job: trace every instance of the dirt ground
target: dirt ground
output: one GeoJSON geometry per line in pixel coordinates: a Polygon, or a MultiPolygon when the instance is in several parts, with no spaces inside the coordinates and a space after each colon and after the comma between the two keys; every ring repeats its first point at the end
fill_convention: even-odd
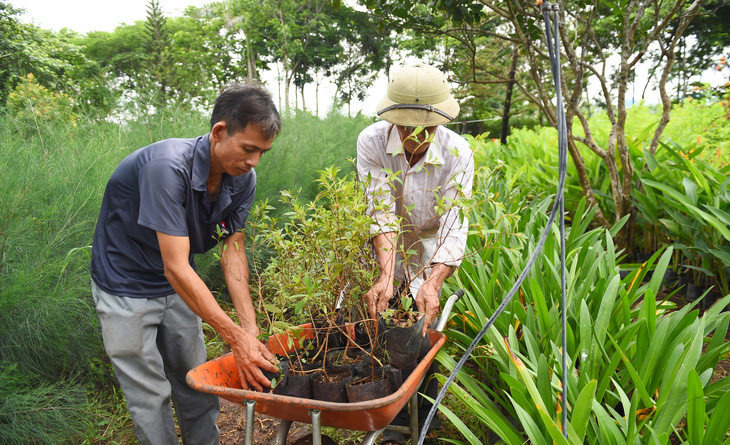
{"type": "MultiPolygon", "coordinates": [[[[243,445],[245,440],[245,408],[221,398],[221,409],[218,420],[218,425],[221,432],[221,445],[243,445]]],[[[256,413],[255,418],[253,441],[256,445],[270,444],[274,443],[277,431],[280,421],[278,419],[256,413]]],[[[311,433],[311,426],[297,423],[293,423],[289,433],[288,443],[292,443],[305,436],[311,433]]]]}
{"type": "MultiPolygon", "coordinates": [[[[218,420],[218,425],[221,432],[221,445],[245,445],[245,408],[221,398],[221,409],[218,420]]],[[[256,412],[255,417],[253,440],[253,445],[268,445],[274,443],[279,425],[280,420],[256,412]]],[[[297,445],[311,445],[311,425],[294,422],[290,427],[287,443],[297,445]]],[[[354,438],[346,430],[339,433],[347,435],[330,440],[329,434],[335,435],[325,429],[322,438],[322,445],[354,444],[362,442],[358,440],[349,440],[354,438]]]]}

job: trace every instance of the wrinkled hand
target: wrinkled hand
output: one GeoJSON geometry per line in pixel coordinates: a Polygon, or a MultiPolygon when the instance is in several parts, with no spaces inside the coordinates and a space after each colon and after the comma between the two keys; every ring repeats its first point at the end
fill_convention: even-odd
{"type": "Polygon", "coordinates": [[[436,319],[440,311],[440,303],[438,291],[439,289],[427,282],[422,285],[417,294],[416,299],[416,304],[419,311],[425,319],[423,324],[422,337],[425,337],[428,328],[436,319]]]}
{"type": "Polygon", "coordinates": [[[368,309],[369,316],[374,320],[377,320],[377,318],[380,313],[388,308],[389,301],[393,295],[393,289],[392,280],[378,280],[364,296],[368,309]]]}
{"type": "Polygon", "coordinates": [[[260,368],[272,372],[277,372],[278,368],[273,364],[275,359],[274,355],[268,350],[266,346],[244,329],[240,329],[239,334],[234,341],[229,342],[235,358],[240,377],[241,383],[243,389],[248,389],[252,388],[257,391],[261,391],[265,388],[269,388],[271,383],[263,374],[260,368]]]}

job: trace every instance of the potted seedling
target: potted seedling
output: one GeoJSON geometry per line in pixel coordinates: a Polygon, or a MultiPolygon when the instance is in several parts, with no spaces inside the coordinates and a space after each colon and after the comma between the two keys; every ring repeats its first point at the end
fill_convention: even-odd
{"type": "Polygon", "coordinates": [[[281,201],[288,211],[284,215],[284,221],[267,220],[267,225],[258,231],[259,239],[272,254],[267,264],[260,268],[252,286],[260,298],[261,306],[266,311],[271,334],[284,335],[297,325],[306,325],[309,339],[294,349],[288,375],[309,375],[315,378],[315,386],[334,384],[349,381],[353,371],[326,367],[328,357],[336,348],[368,349],[355,343],[355,338],[359,336],[359,344],[368,341],[368,334],[360,327],[354,330],[352,323],[358,320],[361,294],[371,286],[375,267],[367,249],[368,232],[370,221],[366,213],[367,207],[362,188],[353,175],[338,178],[337,169],[333,168],[322,172],[319,181],[320,192],[313,202],[304,202],[296,192],[282,192],[281,201]]]}

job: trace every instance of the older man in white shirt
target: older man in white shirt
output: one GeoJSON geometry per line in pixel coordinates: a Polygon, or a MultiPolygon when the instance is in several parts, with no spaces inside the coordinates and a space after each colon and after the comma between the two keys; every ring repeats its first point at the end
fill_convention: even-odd
{"type": "MultiPolygon", "coordinates": [[[[474,170],[473,154],[468,142],[454,132],[440,125],[451,121],[458,115],[459,105],[450,93],[446,77],[435,68],[419,63],[401,69],[394,74],[389,84],[386,96],[378,103],[378,115],[385,120],[367,127],[359,136],[357,146],[357,168],[360,179],[366,186],[370,214],[373,220],[371,228],[372,242],[380,269],[379,278],[365,296],[370,316],[374,318],[389,306],[394,293],[414,297],[418,310],[425,317],[422,336],[435,320],[440,310],[440,295],[443,282],[459,266],[464,254],[469,223],[459,207],[460,201],[471,196],[474,170]]],[[[396,444],[404,442],[401,435],[386,434],[382,443],[396,444]]],[[[408,415],[405,411],[394,423],[407,424],[408,415]]]]}

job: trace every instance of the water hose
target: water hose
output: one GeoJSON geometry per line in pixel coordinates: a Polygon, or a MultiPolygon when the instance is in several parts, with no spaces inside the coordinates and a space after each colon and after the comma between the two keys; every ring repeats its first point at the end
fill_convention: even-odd
{"type": "Polygon", "coordinates": [[[562,410],[563,417],[562,426],[563,435],[567,438],[567,345],[566,284],[565,244],[564,201],[564,190],[567,165],[567,128],[561,90],[561,77],[559,30],[559,6],[538,0],[538,4],[541,8],[545,24],[545,31],[554,85],[555,84],[558,140],[559,176],[555,202],[553,206],[546,226],[534,251],[520,275],[502,302],[468,347],[440,390],[426,419],[419,435],[418,445],[422,445],[426,437],[428,428],[435,414],[449,387],[457,375],[487,331],[510,302],[522,284],[538,257],[541,253],[548,235],[558,213],[560,213],[561,271],[561,306],[562,328],[562,410]],[[551,32],[551,22],[554,28],[551,32]]]}

